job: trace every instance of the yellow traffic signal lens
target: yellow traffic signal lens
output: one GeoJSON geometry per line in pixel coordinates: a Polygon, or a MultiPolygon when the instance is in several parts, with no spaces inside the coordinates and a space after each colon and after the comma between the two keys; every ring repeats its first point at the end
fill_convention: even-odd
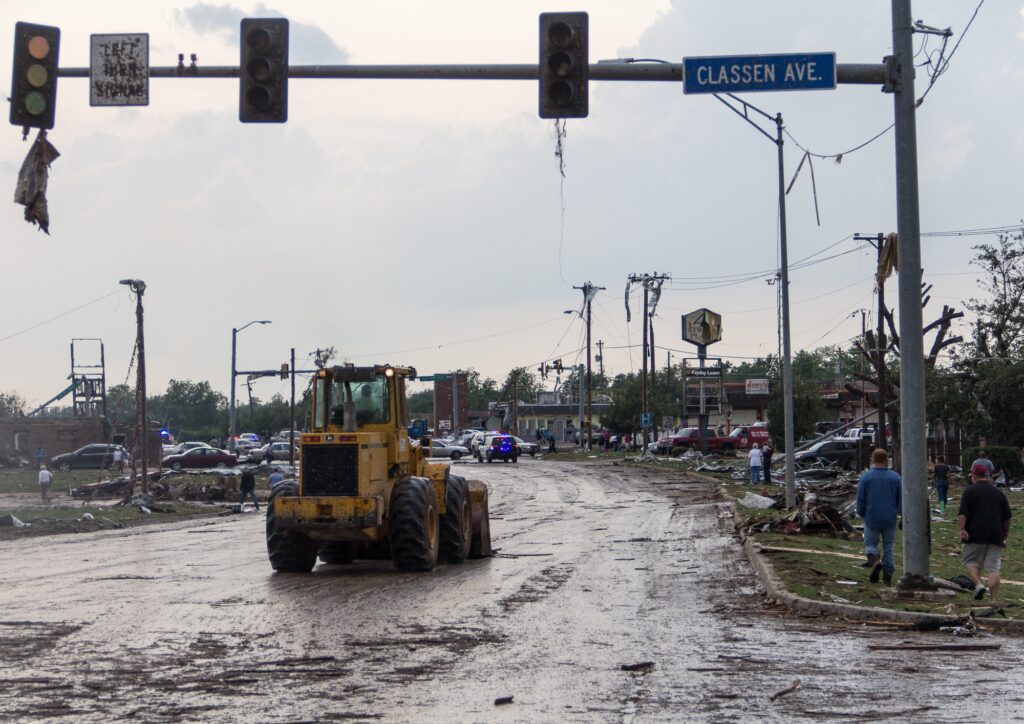
{"type": "Polygon", "coordinates": [[[41,60],[47,57],[50,52],[50,43],[44,36],[33,36],[28,43],[28,52],[33,58],[41,60]]]}
{"type": "Polygon", "coordinates": [[[30,85],[37,88],[41,87],[46,84],[48,77],[48,73],[45,67],[39,64],[33,64],[26,70],[26,78],[30,85]]]}
{"type": "Polygon", "coordinates": [[[36,91],[32,91],[25,96],[24,104],[27,111],[33,115],[41,115],[46,109],[46,101],[42,94],[36,91]]]}

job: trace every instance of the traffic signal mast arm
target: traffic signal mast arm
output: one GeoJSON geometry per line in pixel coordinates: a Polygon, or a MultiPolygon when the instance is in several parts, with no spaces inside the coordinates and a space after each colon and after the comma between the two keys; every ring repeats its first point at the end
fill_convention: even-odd
{"type": "MultiPolygon", "coordinates": [[[[315,79],[478,80],[538,80],[538,64],[474,64],[408,65],[289,65],[288,72],[289,79],[315,79]]],[[[589,65],[589,79],[600,81],[625,81],[682,82],[684,66],[680,63],[599,63],[589,65]]],[[[190,68],[182,66],[155,66],[150,68],[150,78],[239,78],[239,66],[215,66],[190,68]]],[[[858,84],[877,85],[886,82],[886,67],[882,64],[841,64],[837,65],[837,79],[839,84],[858,84]]],[[[60,78],[89,78],[89,67],[61,67],[57,73],[60,78]]]]}

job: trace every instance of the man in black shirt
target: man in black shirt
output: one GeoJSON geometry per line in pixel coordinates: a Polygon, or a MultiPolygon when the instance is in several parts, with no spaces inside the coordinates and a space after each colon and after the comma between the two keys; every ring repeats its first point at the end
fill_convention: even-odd
{"type": "Polygon", "coordinates": [[[256,509],[259,510],[259,502],[255,493],[255,477],[252,468],[247,468],[242,471],[240,485],[241,493],[239,506],[243,506],[247,495],[251,497],[256,509]]]}
{"type": "Polygon", "coordinates": [[[971,469],[972,485],[966,488],[961,496],[958,518],[959,534],[962,541],[962,558],[968,575],[976,586],[975,600],[982,600],[987,589],[981,583],[980,571],[983,567],[988,575],[988,586],[993,602],[997,599],[1000,577],[1001,556],[1010,529],[1011,511],[1005,494],[993,485],[990,469],[985,464],[976,462],[971,469]]]}

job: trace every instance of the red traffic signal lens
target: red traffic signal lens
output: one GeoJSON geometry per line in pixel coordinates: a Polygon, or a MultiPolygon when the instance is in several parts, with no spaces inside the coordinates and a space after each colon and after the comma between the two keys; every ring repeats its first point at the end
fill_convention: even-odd
{"type": "Polygon", "coordinates": [[[260,53],[266,52],[272,46],[272,39],[268,31],[263,28],[255,28],[246,35],[246,43],[253,52],[260,53]]]}
{"type": "Polygon", "coordinates": [[[574,33],[570,25],[564,22],[556,22],[551,24],[548,31],[548,37],[551,43],[557,47],[562,48],[566,48],[572,41],[574,33]]]}
{"type": "Polygon", "coordinates": [[[37,35],[30,38],[27,46],[29,54],[34,58],[40,60],[46,58],[50,52],[50,43],[48,39],[42,36],[37,35]]]}

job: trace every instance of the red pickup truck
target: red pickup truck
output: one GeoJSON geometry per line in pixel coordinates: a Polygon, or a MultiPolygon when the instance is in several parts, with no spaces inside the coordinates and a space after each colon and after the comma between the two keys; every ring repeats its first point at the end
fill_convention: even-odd
{"type": "MultiPolygon", "coordinates": [[[[733,430],[729,435],[724,437],[720,436],[711,428],[706,429],[704,441],[708,452],[727,452],[739,450],[749,450],[755,442],[762,448],[771,439],[765,427],[742,426],[733,430]]],[[[650,451],[662,454],[669,454],[673,448],[700,449],[699,429],[695,427],[687,427],[672,435],[668,435],[649,445],[650,451]]]]}

